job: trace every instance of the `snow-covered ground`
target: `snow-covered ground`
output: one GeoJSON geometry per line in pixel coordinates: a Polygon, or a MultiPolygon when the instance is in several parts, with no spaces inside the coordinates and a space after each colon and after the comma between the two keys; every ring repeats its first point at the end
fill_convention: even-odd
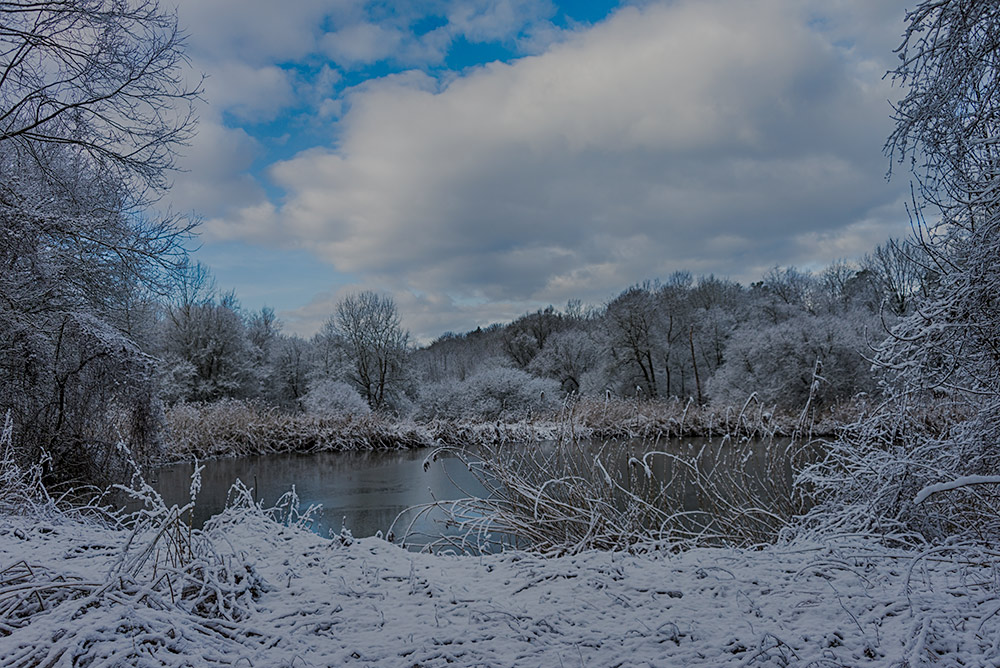
{"type": "Polygon", "coordinates": [[[639,555],[593,552],[556,559],[519,552],[479,557],[411,553],[380,539],[329,539],[272,521],[254,508],[229,509],[201,533],[185,534],[182,522],[150,520],[139,533],[107,528],[60,514],[0,515],[0,665],[179,666],[680,666],[1000,666],[1000,572],[996,555],[983,550],[941,548],[919,554],[887,548],[868,538],[844,538],[786,544],[757,550],[707,549],[639,555]]]}

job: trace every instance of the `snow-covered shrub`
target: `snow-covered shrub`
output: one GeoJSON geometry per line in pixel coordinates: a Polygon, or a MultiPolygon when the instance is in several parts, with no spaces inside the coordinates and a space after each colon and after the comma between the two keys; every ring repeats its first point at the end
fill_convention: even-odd
{"type": "Polygon", "coordinates": [[[499,367],[477,373],[463,384],[469,408],[472,414],[487,419],[496,419],[504,415],[516,418],[523,418],[531,413],[553,408],[559,392],[559,385],[556,381],[535,377],[521,370],[505,367],[499,367]]]}
{"type": "Polygon", "coordinates": [[[893,328],[874,358],[884,373],[886,401],[865,418],[849,426],[830,448],[827,460],[809,471],[806,480],[827,494],[829,500],[822,508],[826,524],[843,524],[848,517],[869,528],[939,540],[961,538],[995,542],[1000,536],[1000,450],[1000,258],[1000,162],[997,158],[1000,66],[1000,4],[923,0],[911,11],[894,79],[907,87],[896,113],[897,125],[887,144],[891,157],[911,166],[915,182],[915,227],[928,275],[927,294],[893,328]]]}
{"type": "Polygon", "coordinates": [[[814,408],[850,398],[860,392],[871,392],[874,388],[874,378],[870,371],[870,363],[863,354],[866,350],[865,323],[859,320],[828,315],[816,316],[800,313],[776,324],[747,326],[740,330],[726,350],[725,361],[712,378],[708,387],[712,398],[717,405],[739,405],[754,393],[763,404],[798,410],[811,398],[814,408]]]}
{"type": "Polygon", "coordinates": [[[559,383],[551,379],[535,377],[522,370],[503,366],[499,366],[480,371],[462,382],[447,381],[426,386],[420,396],[418,417],[425,418],[477,419],[481,420],[512,419],[523,419],[531,415],[556,407],[560,392],[559,383]]]}
{"type": "Polygon", "coordinates": [[[345,383],[329,379],[321,379],[311,384],[304,398],[304,405],[307,411],[318,416],[347,415],[365,415],[371,412],[369,405],[354,388],[345,383]]]}

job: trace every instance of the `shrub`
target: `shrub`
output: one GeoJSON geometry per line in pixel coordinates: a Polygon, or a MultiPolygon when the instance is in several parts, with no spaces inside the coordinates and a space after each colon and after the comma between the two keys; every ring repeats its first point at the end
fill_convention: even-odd
{"type": "Polygon", "coordinates": [[[421,395],[418,417],[426,418],[477,419],[483,420],[512,419],[524,419],[536,413],[556,408],[560,389],[556,380],[537,378],[522,370],[500,366],[480,371],[464,381],[439,383],[428,386],[421,395]]]}
{"type": "Polygon", "coordinates": [[[307,411],[318,416],[355,415],[366,415],[372,412],[368,404],[355,389],[345,383],[327,379],[321,379],[311,385],[309,390],[304,398],[304,404],[307,411]]]}

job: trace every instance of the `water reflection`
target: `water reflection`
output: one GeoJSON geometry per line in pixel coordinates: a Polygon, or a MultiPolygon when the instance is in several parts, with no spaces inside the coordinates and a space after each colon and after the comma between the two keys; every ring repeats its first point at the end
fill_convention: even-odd
{"type": "MultiPolygon", "coordinates": [[[[379,531],[386,533],[399,513],[410,507],[441,500],[484,494],[484,490],[461,461],[447,455],[425,470],[422,464],[431,451],[426,449],[400,451],[324,452],[308,455],[282,454],[206,461],[193,520],[197,528],[225,507],[229,488],[238,479],[254,490],[255,497],[267,507],[271,506],[294,485],[302,511],[314,504],[323,506],[312,529],[323,535],[339,532],[343,524],[356,537],[375,535],[379,531]]],[[[154,486],[163,496],[166,503],[182,505],[188,501],[193,465],[185,462],[158,469],[154,486]]],[[[415,529],[428,533],[442,533],[428,517],[415,529]]]]}
{"type": "MultiPolygon", "coordinates": [[[[719,520],[743,522],[743,510],[762,508],[765,516],[790,516],[795,510],[790,503],[794,454],[787,441],[743,441],[687,439],[650,443],[646,441],[506,444],[493,454],[512,464],[529,488],[540,489],[557,502],[588,504],[590,498],[599,498],[620,512],[632,507],[636,498],[665,512],[702,512],[678,520],[679,528],[696,529],[696,521],[717,524],[719,520]],[[554,475],[566,484],[546,484],[554,475]]],[[[286,454],[206,461],[193,521],[197,527],[225,508],[229,488],[238,479],[254,490],[254,497],[269,508],[294,486],[303,513],[311,504],[322,506],[311,529],[322,535],[339,532],[344,525],[356,537],[387,534],[396,517],[409,508],[447,499],[484,496],[488,493],[461,460],[442,451],[436,462],[426,468],[422,466],[433,449],[396,451],[329,452],[306,455],[286,454]]],[[[443,535],[456,535],[441,523],[443,512],[409,514],[394,527],[399,540],[409,529],[408,544],[417,547],[443,535]]],[[[168,504],[182,505],[188,501],[193,464],[181,464],[159,469],[155,486],[168,504]]]]}

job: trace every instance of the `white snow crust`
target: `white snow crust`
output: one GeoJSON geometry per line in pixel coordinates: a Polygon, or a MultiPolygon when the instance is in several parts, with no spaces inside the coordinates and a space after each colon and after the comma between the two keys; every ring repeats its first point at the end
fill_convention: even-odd
{"type": "Polygon", "coordinates": [[[920,553],[886,548],[873,539],[843,537],[742,550],[717,548],[638,555],[597,551],[553,559],[518,551],[481,557],[412,553],[378,538],[326,539],[298,527],[281,525],[261,514],[230,509],[207,527],[205,535],[226,564],[240,563],[260,579],[261,591],[241,615],[204,616],[170,599],[181,596],[179,583],[166,588],[162,574],[138,579],[132,588],[108,584],[125,550],[137,549],[147,537],[58,514],[46,518],[0,515],[0,666],[26,666],[56,657],[51,665],[136,666],[630,666],[1000,666],[1000,601],[995,594],[1000,578],[995,555],[970,548],[939,548],[920,553]],[[34,604],[33,592],[40,603],[30,616],[18,619],[15,611],[34,604]],[[79,594],[57,596],[59,585],[79,594]]]}

